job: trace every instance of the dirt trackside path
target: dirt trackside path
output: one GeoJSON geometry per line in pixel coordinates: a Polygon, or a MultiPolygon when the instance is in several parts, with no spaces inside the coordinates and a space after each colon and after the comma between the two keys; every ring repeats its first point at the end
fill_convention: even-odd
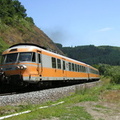
{"type": "Polygon", "coordinates": [[[120,106],[115,105],[115,104],[103,102],[82,102],[75,105],[84,107],[87,112],[96,120],[120,120],[120,106]]]}
{"type": "Polygon", "coordinates": [[[100,97],[100,101],[95,102],[97,101],[95,101],[81,102],[76,104],[76,106],[80,106],[84,107],[87,112],[96,120],[120,120],[120,90],[110,90],[106,91],[103,93],[102,94],[100,97]]]}

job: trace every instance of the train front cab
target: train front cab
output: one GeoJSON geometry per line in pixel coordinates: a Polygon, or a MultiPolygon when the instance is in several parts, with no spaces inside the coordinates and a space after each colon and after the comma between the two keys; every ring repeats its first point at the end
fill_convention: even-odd
{"type": "Polygon", "coordinates": [[[10,83],[14,83],[14,82],[16,83],[25,81],[23,82],[32,82],[40,80],[40,76],[39,76],[42,70],[41,65],[41,57],[40,52],[26,50],[20,49],[18,48],[13,50],[14,49],[9,50],[4,53],[3,52],[2,58],[2,62],[1,67],[2,71],[4,74],[2,80],[6,82],[6,81],[10,83]]]}

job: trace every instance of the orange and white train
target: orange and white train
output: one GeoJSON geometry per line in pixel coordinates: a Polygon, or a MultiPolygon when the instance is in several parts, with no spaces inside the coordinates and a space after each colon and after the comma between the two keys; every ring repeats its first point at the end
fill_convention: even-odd
{"type": "Polygon", "coordinates": [[[1,79],[2,81],[6,81],[10,83],[23,83],[21,82],[30,83],[41,83],[43,84],[47,82],[62,81],[73,81],[88,80],[86,81],[93,80],[98,80],[100,76],[99,75],[99,71],[93,67],[89,65],[67,57],[60,55],[44,49],[39,46],[34,44],[20,43],[21,44],[16,44],[10,47],[2,53],[2,61],[0,67],[1,73],[3,73],[1,79]]]}

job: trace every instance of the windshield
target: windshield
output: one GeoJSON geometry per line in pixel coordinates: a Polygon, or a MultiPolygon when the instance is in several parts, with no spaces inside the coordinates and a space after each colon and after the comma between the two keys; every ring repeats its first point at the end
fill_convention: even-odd
{"type": "Polygon", "coordinates": [[[30,61],[35,62],[36,60],[35,53],[33,52],[20,52],[22,53],[17,53],[7,54],[2,56],[2,61],[0,62],[5,63],[13,63],[18,61],[19,62],[26,61],[30,61]]]}
{"type": "Polygon", "coordinates": [[[5,63],[16,62],[18,53],[15,53],[11,54],[7,54],[6,57],[5,63]]]}
{"type": "Polygon", "coordinates": [[[19,58],[18,61],[32,61],[32,53],[30,52],[24,52],[19,54],[19,58]]]}

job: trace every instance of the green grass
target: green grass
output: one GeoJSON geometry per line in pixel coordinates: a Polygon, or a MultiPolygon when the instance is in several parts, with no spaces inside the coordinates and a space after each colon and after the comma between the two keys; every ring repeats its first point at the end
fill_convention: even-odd
{"type": "Polygon", "coordinates": [[[31,113],[18,116],[7,119],[10,120],[17,120],[15,119],[20,120],[41,120],[46,118],[50,119],[55,118],[59,118],[59,120],[78,120],[76,119],[81,120],[92,120],[94,119],[90,116],[91,115],[87,113],[83,107],[75,106],[71,106],[70,104],[66,103],[64,103],[64,104],[52,107],[46,108],[47,109],[42,109],[31,112],[31,113]]]}

